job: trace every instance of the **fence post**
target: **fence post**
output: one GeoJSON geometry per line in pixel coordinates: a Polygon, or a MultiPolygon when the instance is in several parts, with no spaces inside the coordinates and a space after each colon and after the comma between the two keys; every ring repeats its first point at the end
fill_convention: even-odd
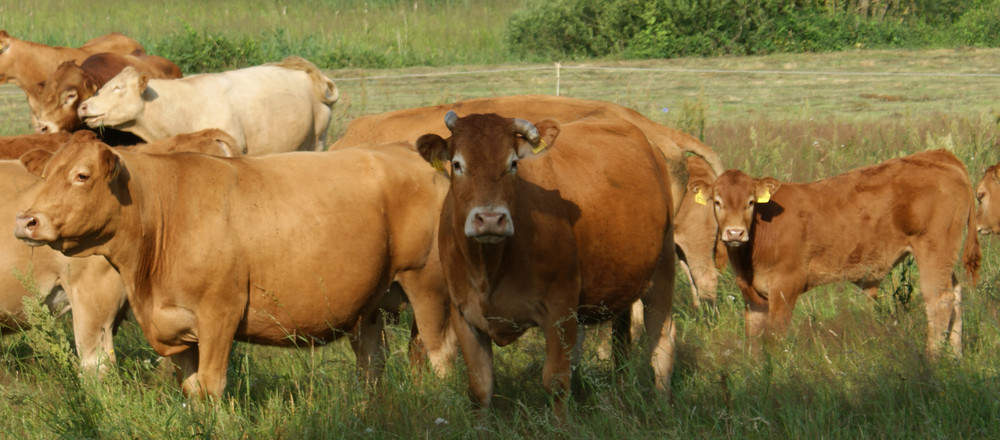
{"type": "Polygon", "coordinates": [[[561,66],[560,62],[556,62],[555,64],[556,70],[556,91],[555,95],[560,97],[560,88],[561,70],[561,66]]]}

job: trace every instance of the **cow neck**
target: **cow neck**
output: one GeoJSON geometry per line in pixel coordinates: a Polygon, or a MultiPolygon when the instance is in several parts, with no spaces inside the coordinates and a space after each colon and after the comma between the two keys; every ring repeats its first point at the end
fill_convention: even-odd
{"type": "Polygon", "coordinates": [[[501,270],[507,250],[513,237],[509,237],[496,244],[486,244],[480,243],[464,234],[464,225],[461,220],[455,220],[455,224],[452,229],[453,239],[458,245],[461,254],[466,265],[470,284],[486,299],[492,292],[492,286],[496,285],[503,272],[501,270]]]}
{"type": "Polygon", "coordinates": [[[27,91],[37,82],[45,79],[45,74],[55,70],[59,63],[67,59],[71,60],[75,58],[63,56],[64,51],[73,49],[62,47],[55,47],[33,42],[21,40],[14,38],[8,50],[8,55],[12,55],[16,61],[12,63],[10,71],[4,73],[9,79],[13,79],[16,85],[27,91]],[[30,54],[33,62],[26,62],[25,58],[30,54]],[[39,78],[31,78],[31,73],[36,73],[39,78]],[[32,65],[36,69],[31,69],[32,65]]]}
{"type": "Polygon", "coordinates": [[[189,132],[199,130],[194,127],[181,127],[168,125],[167,120],[171,125],[183,120],[171,115],[183,114],[184,110],[175,105],[171,105],[171,99],[165,99],[159,94],[164,91],[159,87],[154,88],[153,83],[156,79],[150,79],[146,89],[142,93],[143,107],[140,114],[133,120],[115,127],[120,130],[130,132],[148,141],[163,139],[170,137],[180,132],[189,132]],[[159,117],[147,117],[147,114],[160,115],[159,117]],[[154,100],[152,96],[160,96],[154,100]]]}

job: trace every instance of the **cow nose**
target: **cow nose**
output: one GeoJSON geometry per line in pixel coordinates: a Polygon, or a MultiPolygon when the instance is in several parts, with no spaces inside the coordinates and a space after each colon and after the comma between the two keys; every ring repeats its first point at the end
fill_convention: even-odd
{"type": "Polygon", "coordinates": [[[726,244],[735,245],[739,245],[747,240],[746,229],[741,227],[733,227],[725,229],[722,239],[726,244]]]}
{"type": "Polygon", "coordinates": [[[88,107],[86,100],[85,102],[81,103],[78,108],[77,110],[77,114],[82,117],[86,112],[88,107]]]}
{"type": "Polygon", "coordinates": [[[489,243],[497,243],[514,234],[514,227],[509,210],[505,207],[478,207],[471,210],[466,218],[465,233],[466,237],[475,238],[477,241],[489,243]]]}
{"type": "Polygon", "coordinates": [[[480,212],[475,214],[474,223],[477,230],[486,231],[502,231],[505,229],[508,219],[506,214],[498,212],[480,212]]]}
{"type": "Polygon", "coordinates": [[[16,223],[15,236],[18,238],[32,238],[33,233],[35,232],[39,224],[38,219],[34,216],[21,213],[16,218],[16,223]]]}

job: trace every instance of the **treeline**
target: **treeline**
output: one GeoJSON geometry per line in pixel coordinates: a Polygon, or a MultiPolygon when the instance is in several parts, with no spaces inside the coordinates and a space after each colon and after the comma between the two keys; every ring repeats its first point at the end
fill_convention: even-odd
{"type": "Polygon", "coordinates": [[[601,57],[644,58],[763,54],[779,52],[808,52],[835,51],[853,48],[923,48],[965,46],[986,47],[1000,46],[1000,0],[554,0],[533,3],[519,10],[510,18],[504,41],[511,52],[554,59],[601,57]]]}

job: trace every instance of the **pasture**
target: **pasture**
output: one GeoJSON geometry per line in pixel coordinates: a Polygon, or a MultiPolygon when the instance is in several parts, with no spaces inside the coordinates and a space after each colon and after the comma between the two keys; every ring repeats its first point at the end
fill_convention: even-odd
{"type": "MultiPolygon", "coordinates": [[[[99,384],[77,375],[67,319],[53,319],[37,307],[31,331],[0,337],[0,432],[11,438],[604,438],[991,438],[1000,437],[1000,296],[1000,242],[982,235],[983,268],[978,286],[963,285],[964,358],[929,363],[922,358],[925,321],[921,297],[913,292],[919,275],[907,262],[881,284],[879,300],[872,302],[852,285],[831,285],[805,293],[796,309],[789,338],[758,357],[743,352],[742,300],[727,269],[719,285],[719,317],[709,318],[692,309],[688,282],[679,275],[675,285],[678,355],[671,400],[656,395],[640,349],[621,371],[599,356],[590,337],[577,373],[583,388],[575,397],[569,427],[556,427],[547,394],[540,388],[544,343],[535,330],[510,346],[494,350],[497,381],[494,409],[484,422],[473,416],[462,365],[446,380],[437,380],[429,370],[413,371],[406,357],[410,317],[406,312],[391,330],[391,354],[385,375],[374,389],[366,389],[356,374],[353,356],[345,341],[295,350],[237,344],[232,354],[225,397],[214,404],[189,402],[159,370],[159,360],[133,322],[126,322],[116,337],[117,369],[99,384]]],[[[559,71],[559,91],[566,96],[612,101],[638,110],[655,121],[702,136],[728,166],[784,180],[809,181],[893,157],[930,148],[948,148],[965,162],[975,185],[986,166],[1000,161],[1000,50],[937,50],[929,51],[868,51],[752,57],[567,63],[559,71]]],[[[550,64],[473,64],[436,68],[326,71],[341,90],[328,140],[336,139],[353,117],[392,110],[486,96],[556,92],[556,68],[550,64]]],[[[28,133],[27,104],[17,87],[0,85],[0,135],[28,133]]]]}

